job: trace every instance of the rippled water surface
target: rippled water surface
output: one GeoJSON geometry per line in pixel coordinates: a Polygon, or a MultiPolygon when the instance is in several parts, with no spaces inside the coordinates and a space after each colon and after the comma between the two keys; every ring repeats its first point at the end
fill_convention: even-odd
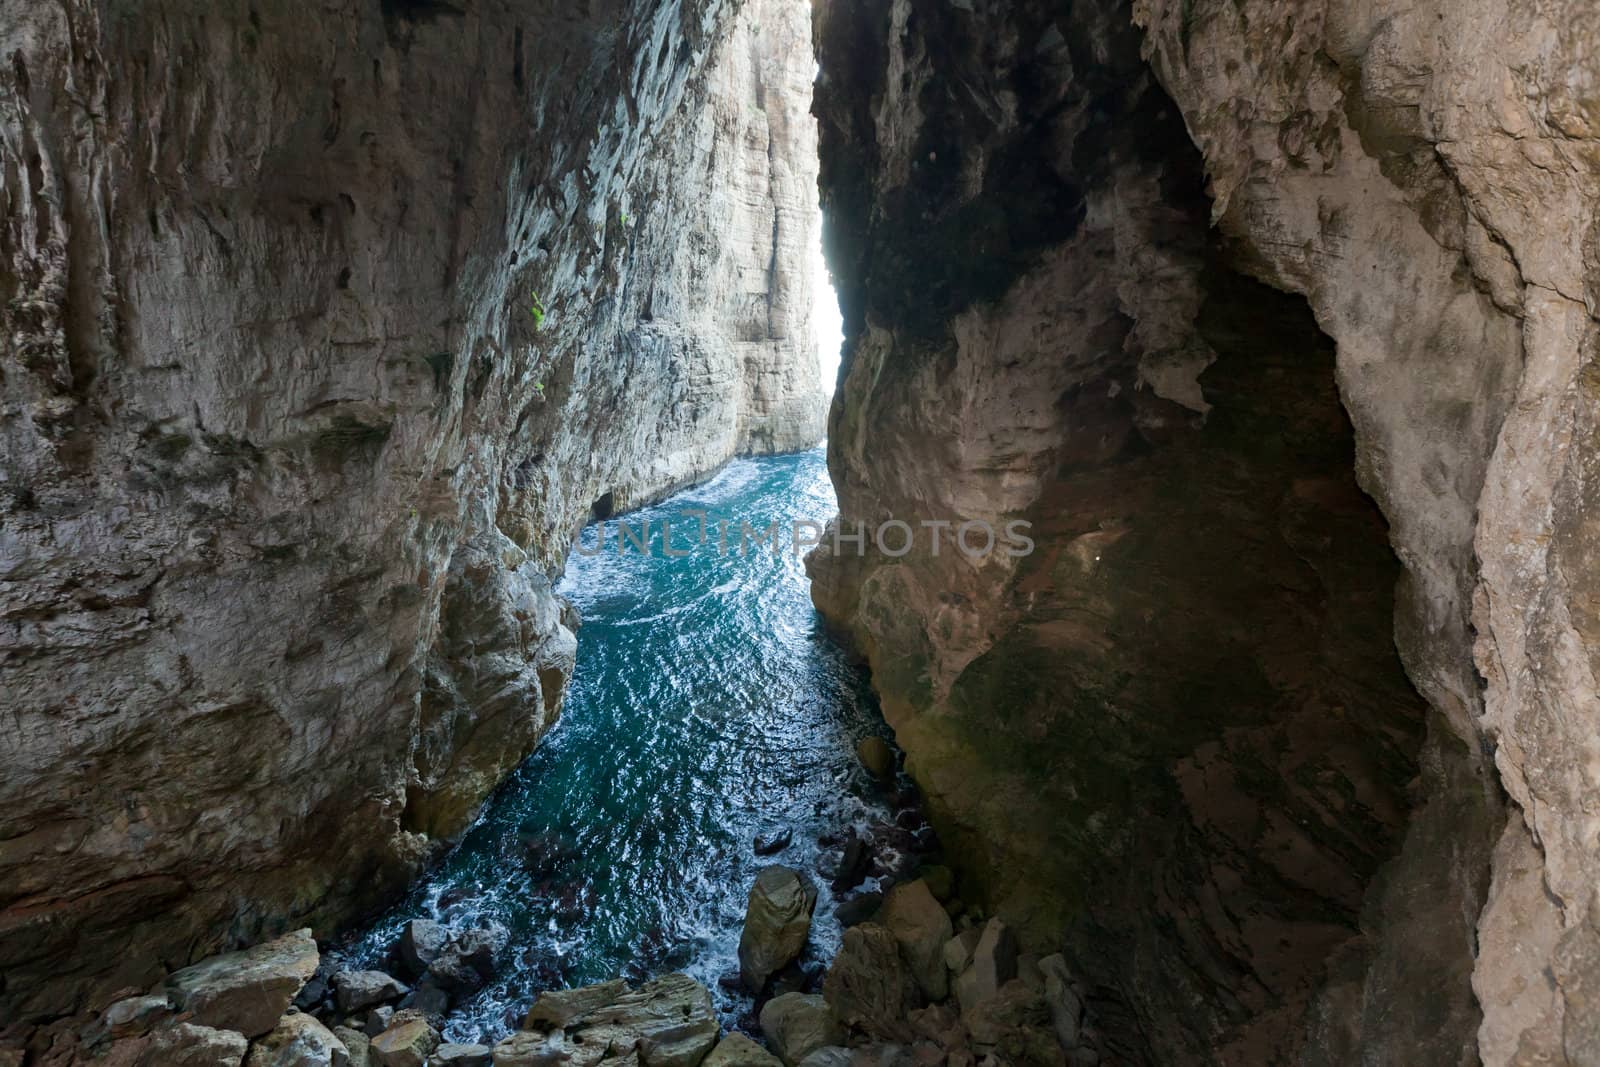
{"type": "MultiPolygon", "coordinates": [[[[540,989],[684,969],[712,987],[726,1013],[740,1008],[715,981],[737,966],[735,950],[748,888],[758,867],[774,861],[812,870],[818,858],[817,836],[886,816],[888,810],[855,760],[854,745],[866,733],[885,732],[863,675],[820,628],[801,560],[791,551],[736,550],[738,525],[830,518],[836,506],[820,449],[799,455],[736,461],[710,483],[623,519],[636,530],[649,521],[653,552],[617,555],[614,519],[606,553],[590,558],[574,554],[560,589],[582,612],[577,668],[560,722],[488,805],[457,847],[395,909],[350,948],[354,959],[378,963],[409,917],[432,916],[459,927],[490,926],[508,938],[500,980],[456,1009],[446,1031],[449,1040],[492,1039],[506,1032],[540,989]],[[733,523],[729,552],[718,554],[714,524],[710,543],[676,559],[661,552],[661,520],[671,520],[674,547],[689,547],[699,522],[680,513],[699,508],[733,523]],[[759,859],[750,848],[756,833],[792,829],[794,845],[775,859],[759,859]]],[[[839,935],[824,891],[812,939],[818,957],[831,956],[839,935]]],[[[597,530],[590,528],[581,543],[593,549],[597,530]]]]}

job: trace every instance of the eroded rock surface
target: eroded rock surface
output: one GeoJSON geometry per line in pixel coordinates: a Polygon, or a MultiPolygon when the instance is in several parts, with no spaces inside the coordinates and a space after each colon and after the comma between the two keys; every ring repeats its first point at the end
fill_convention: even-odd
{"type": "Polygon", "coordinates": [[[704,475],[735,453],[806,446],[820,435],[818,384],[808,322],[813,134],[803,89],[812,74],[803,9],[712,0],[619,0],[581,8],[395,3],[148,4],[137,12],[100,0],[17,1],[0,14],[0,507],[0,643],[7,705],[0,728],[0,1016],[36,1018],[69,1011],[121,987],[148,985],[162,957],[179,962],[306,923],[323,930],[396,888],[535,744],[557,712],[576,646],[549,583],[591,506],[617,510],[704,475]]]}
{"type": "Polygon", "coordinates": [[[1600,1046],[1590,998],[1600,976],[1591,768],[1596,765],[1595,450],[1597,71],[1592,13],[1583,5],[1168,0],[976,9],[900,0],[828,7],[819,19],[824,192],[850,340],[829,442],[844,522],[1030,519],[1038,551],[1020,559],[928,553],[818,560],[817,603],[860,644],[942,837],[1027,939],[1062,932],[1074,968],[1101,983],[1111,1040],[1138,1033],[1122,1053],[1171,1061],[1297,1057],[1308,1063],[1587,1062],[1600,1046]],[[1302,306],[1250,287],[1242,273],[1306,300],[1302,306]]]}

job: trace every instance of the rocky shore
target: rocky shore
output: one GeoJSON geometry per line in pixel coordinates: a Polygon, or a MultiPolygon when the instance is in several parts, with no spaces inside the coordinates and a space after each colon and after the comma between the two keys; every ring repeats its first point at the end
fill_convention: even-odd
{"type": "Polygon", "coordinates": [[[753,886],[741,942],[739,982],[756,996],[749,1033],[722,1031],[709,989],[682,973],[667,974],[631,987],[624,979],[540,994],[514,1033],[492,1046],[443,1041],[444,1017],[458,998],[477,990],[494,974],[500,945],[489,930],[453,932],[428,919],[409,922],[392,954],[396,971],[333,969],[307,929],[182,968],[146,991],[129,990],[96,1018],[0,1037],[0,1067],[98,1065],[105,1067],[587,1067],[602,1063],[666,1067],[995,1067],[1005,1064],[1089,1067],[1102,1062],[1097,1033],[1086,1017],[1083,991],[1060,957],[1021,953],[1007,924],[966,907],[953,897],[943,868],[889,888],[867,917],[846,930],[843,947],[827,969],[796,967],[805,950],[818,891],[807,874],[775,865],[763,870],[753,886]]]}
{"type": "MultiPolygon", "coordinates": [[[[759,870],[751,884],[738,946],[738,967],[716,980],[720,995],[684,973],[652,974],[668,967],[642,947],[629,976],[591,985],[543,990],[505,1021],[514,1031],[491,1045],[446,1041],[446,1018],[510,968],[525,964],[501,929],[453,926],[430,918],[411,918],[376,960],[317,943],[308,928],[175,970],[153,986],[120,990],[108,1007],[44,1026],[0,1028],[0,1067],[591,1067],[602,1062],[652,1067],[999,1067],[1010,1064],[1073,1067],[1110,1062],[1085,1007],[1085,992],[1060,956],[1022,952],[1010,926],[955,894],[955,881],[888,744],[869,736],[856,753],[871,782],[891,799],[894,817],[824,837],[814,870],[774,863],[759,870]],[[824,892],[831,895],[843,940],[830,963],[820,960],[812,923],[824,892]]],[[[793,832],[783,831],[750,842],[755,854],[780,859],[792,852],[793,832]]]]}

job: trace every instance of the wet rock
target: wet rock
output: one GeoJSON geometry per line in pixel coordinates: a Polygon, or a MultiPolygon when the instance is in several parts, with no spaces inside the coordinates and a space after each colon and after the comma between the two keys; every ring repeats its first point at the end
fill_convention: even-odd
{"type": "Polygon", "coordinates": [[[702,1063],[702,1067],[781,1067],[781,1061],[746,1035],[739,1033],[730,1033],[721,1039],[702,1063]]]}
{"type": "Polygon", "coordinates": [[[895,770],[895,756],[891,747],[881,737],[869,736],[859,742],[856,750],[858,758],[864,768],[875,777],[881,780],[892,780],[895,770]]]}
{"type": "Polygon", "coordinates": [[[849,929],[824,981],[823,994],[835,1017],[844,1024],[857,1027],[876,1036],[896,1039],[909,1034],[906,1015],[921,1004],[921,996],[915,981],[901,956],[897,939],[888,929],[875,923],[866,923],[849,929]]]}
{"type": "Polygon", "coordinates": [[[150,995],[122,999],[110,1005],[102,1015],[100,1025],[103,1031],[115,1038],[134,1037],[144,1034],[159,1021],[172,1015],[172,1010],[167,995],[150,995]]]}
{"type": "Polygon", "coordinates": [[[442,923],[427,919],[413,919],[406,924],[398,944],[398,953],[408,974],[413,978],[420,978],[444,950],[449,940],[449,930],[442,923]]]}
{"type": "Polygon", "coordinates": [[[792,842],[793,832],[789,827],[780,830],[759,834],[755,838],[753,844],[753,851],[757,856],[766,857],[778,854],[788,848],[792,842]]]}
{"type": "Polygon", "coordinates": [[[749,992],[759,992],[773,973],[799,956],[808,938],[817,892],[812,883],[799,872],[787,867],[773,866],[759,872],[748,898],[747,912],[738,950],[742,979],[749,992]]]}
{"type": "Polygon", "coordinates": [[[912,975],[926,998],[932,1001],[943,1000],[948,994],[948,974],[942,951],[954,932],[952,922],[924,881],[918,880],[896,886],[888,892],[877,921],[893,934],[912,975]]]}
{"type": "Polygon", "coordinates": [[[428,966],[427,977],[432,983],[454,994],[470,992],[480,988],[494,976],[497,939],[488,930],[469,930],[454,935],[428,966]]]}
{"type": "Polygon", "coordinates": [[[385,972],[373,970],[352,970],[335,973],[332,982],[339,1011],[350,1014],[401,998],[409,992],[409,987],[385,972]]]}
{"type": "Polygon", "coordinates": [[[245,1061],[245,1067],[350,1067],[349,1048],[331,1031],[313,1017],[303,1012],[285,1015],[270,1033],[254,1042],[245,1061]]]}
{"type": "Polygon", "coordinates": [[[1008,982],[1016,977],[1017,951],[1015,939],[1002,919],[994,918],[985,925],[974,949],[971,963],[956,980],[956,993],[964,1014],[994,995],[1008,982]]]}
{"type": "Polygon", "coordinates": [[[817,1049],[841,1043],[846,1036],[822,995],[790,993],[772,999],[761,1009],[759,1019],[761,1029],[772,1049],[788,1067],[795,1067],[809,1054],[817,1049]]]}
{"type": "Polygon", "coordinates": [[[419,985],[403,998],[397,1006],[399,1010],[414,1009],[435,1022],[436,1026],[441,1025],[444,1016],[448,1013],[451,1002],[450,994],[444,990],[432,985],[419,985]]]}
{"type": "Polygon", "coordinates": [[[862,882],[870,871],[872,857],[866,842],[852,830],[843,839],[841,853],[832,869],[831,886],[835,892],[844,892],[854,888],[862,882]]]}
{"type": "Polygon", "coordinates": [[[429,1056],[440,1044],[440,1036],[425,1018],[398,1012],[395,1019],[386,1030],[370,1040],[370,1055],[375,1067],[424,1067],[429,1056]]]}
{"type": "Polygon", "coordinates": [[[530,1009],[523,1023],[525,1029],[546,1031],[563,1029],[579,1018],[614,1002],[629,990],[625,981],[617,979],[592,986],[552,991],[541,994],[530,1009]]]}
{"type": "Polygon", "coordinates": [[[440,1045],[434,1052],[429,1062],[430,1067],[491,1067],[493,1059],[492,1049],[480,1044],[452,1044],[440,1045]]]}
{"type": "Polygon", "coordinates": [[[246,950],[216,956],[171,974],[156,991],[156,995],[166,992],[177,1009],[189,1014],[195,1027],[237,1031],[247,1037],[256,1037],[271,1031],[305,983],[317,969],[319,954],[309,929],[304,929],[246,950]]]}
{"type": "Polygon", "coordinates": [[[347,1026],[337,1026],[332,1029],[333,1034],[345,1047],[349,1057],[349,1067],[370,1067],[371,1062],[370,1051],[370,1039],[367,1034],[347,1026]]]}
{"type": "Polygon", "coordinates": [[[294,999],[293,1006],[302,1011],[312,1012],[318,1009],[328,999],[330,988],[328,980],[320,974],[309,979],[294,999]]]}
{"type": "Polygon", "coordinates": [[[1072,979],[1063,956],[1055,954],[1039,960],[1039,968],[1044,977],[1043,994],[1059,1043],[1064,1050],[1070,1051],[1078,1046],[1084,1005],[1073,987],[1072,979]]]}
{"type": "Polygon", "coordinates": [[[875,892],[867,892],[840,903],[835,908],[835,917],[842,927],[848,928],[873,919],[876,915],[884,900],[883,894],[875,892]]]}

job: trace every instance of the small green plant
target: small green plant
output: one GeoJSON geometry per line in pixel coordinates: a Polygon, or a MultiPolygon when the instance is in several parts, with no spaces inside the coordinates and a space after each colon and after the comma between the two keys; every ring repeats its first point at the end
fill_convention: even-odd
{"type": "Polygon", "coordinates": [[[545,388],[544,383],[542,381],[534,383],[533,387],[537,395],[543,398],[545,388]]]}
{"type": "Polygon", "coordinates": [[[625,228],[630,225],[630,216],[626,213],[621,213],[621,225],[625,228]]]}
{"type": "Polygon", "coordinates": [[[547,313],[544,305],[536,290],[531,293],[531,304],[530,311],[533,318],[535,331],[542,329],[547,313]]]}

